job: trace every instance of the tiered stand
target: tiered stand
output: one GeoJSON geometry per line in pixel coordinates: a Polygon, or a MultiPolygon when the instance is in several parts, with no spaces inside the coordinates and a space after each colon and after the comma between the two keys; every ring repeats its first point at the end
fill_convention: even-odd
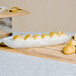
{"type": "MultiPolygon", "coordinates": [[[[8,18],[12,19],[12,17],[19,16],[28,15],[30,12],[23,10],[21,10],[21,11],[17,13],[13,13],[5,11],[1,13],[0,14],[0,19],[3,19],[8,18]]],[[[12,26],[11,28],[11,32],[6,33],[8,32],[2,32],[4,31],[0,30],[0,38],[2,38],[12,35],[12,26]]],[[[1,23],[2,23],[2,22],[1,21],[1,23]]],[[[11,23],[11,25],[12,25],[12,24],[11,23]]],[[[0,26],[1,26],[1,25],[0,24],[0,26]]],[[[4,24],[4,26],[5,26],[5,25],[4,24]]],[[[1,29],[1,28],[0,27],[0,29],[1,29]]]]}
{"type": "Polygon", "coordinates": [[[29,14],[30,12],[23,10],[17,13],[13,13],[5,11],[5,12],[0,13],[0,18],[12,17],[17,16],[21,16],[29,14]]]}

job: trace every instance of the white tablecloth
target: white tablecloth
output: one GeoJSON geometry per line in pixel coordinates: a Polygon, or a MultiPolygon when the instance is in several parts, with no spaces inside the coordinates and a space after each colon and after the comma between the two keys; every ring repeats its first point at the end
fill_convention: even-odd
{"type": "Polygon", "coordinates": [[[47,59],[41,58],[30,56],[19,54],[8,52],[7,52],[0,50],[0,76],[76,76],[76,64],[72,64],[56,61],[47,59]]]}

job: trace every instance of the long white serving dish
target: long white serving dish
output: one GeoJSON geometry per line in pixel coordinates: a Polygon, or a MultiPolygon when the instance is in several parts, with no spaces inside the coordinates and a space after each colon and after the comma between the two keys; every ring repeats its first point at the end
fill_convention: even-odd
{"type": "Polygon", "coordinates": [[[68,36],[55,38],[51,38],[48,40],[49,39],[45,40],[47,39],[35,40],[28,40],[16,41],[12,40],[12,38],[13,36],[9,37],[3,39],[4,44],[8,46],[8,47],[15,48],[24,48],[37,47],[48,46],[52,45],[56,45],[61,44],[66,42],[71,38],[68,36]]]}

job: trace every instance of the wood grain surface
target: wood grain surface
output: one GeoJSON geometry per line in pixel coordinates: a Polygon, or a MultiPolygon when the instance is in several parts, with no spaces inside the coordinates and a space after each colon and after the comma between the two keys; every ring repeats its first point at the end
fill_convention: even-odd
{"type": "Polygon", "coordinates": [[[0,35],[0,39],[3,38],[7,37],[12,36],[12,33],[5,33],[7,34],[0,35]]]}
{"type": "Polygon", "coordinates": [[[45,47],[33,48],[29,48],[19,49],[15,49],[4,46],[2,46],[4,47],[0,46],[0,50],[5,50],[3,51],[8,52],[21,53],[22,54],[34,56],[44,58],[55,60],[57,60],[63,62],[71,63],[76,64],[76,54],[66,55],[62,53],[62,50],[65,45],[66,44],[61,44],[63,45],[51,46],[45,47]]]}

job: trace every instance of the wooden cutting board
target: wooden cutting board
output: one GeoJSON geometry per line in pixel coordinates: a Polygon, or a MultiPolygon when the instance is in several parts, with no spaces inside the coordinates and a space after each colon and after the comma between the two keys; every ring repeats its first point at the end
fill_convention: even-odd
{"type": "Polygon", "coordinates": [[[0,46],[0,50],[3,50],[7,52],[11,52],[24,54],[38,57],[51,59],[60,61],[70,63],[76,64],[76,54],[66,55],[61,52],[63,48],[65,45],[66,44],[61,44],[63,45],[52,46],[46,47],[32,48],[16,49],[13,49],[5,46],[1,47],[3,46],[0,46]]]}

